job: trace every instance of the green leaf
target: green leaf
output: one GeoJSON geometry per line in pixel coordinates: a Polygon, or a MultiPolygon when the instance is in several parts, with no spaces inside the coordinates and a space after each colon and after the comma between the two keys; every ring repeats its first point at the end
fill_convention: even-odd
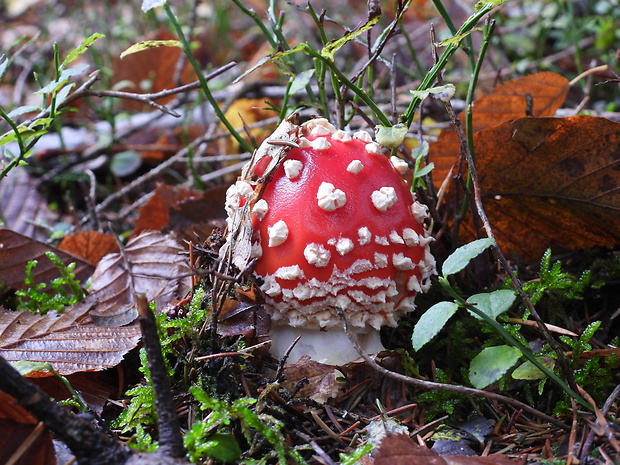
{"type": "MultiPolygon", "coordinates": [[[[546,375],[537,367],[529,360],[523,363],[514,370],[512,374],[512,378],[522,380],[534,380],[545,379],[546,375]]],[[[542,357],[538,359],[548,370],[553,370],[555,364],[555,360],[551,357],[542,357]]]]}
{"type": "Polygon", "coordinates": [[[11,365],[23,376],[24,376],[32,372],[39,372],[48,369],[48,365],[47,363],[27,361],[28,360],[19,360],[21,361],[12,362],[11,365]]]}
{"type": "Polygon", "coordinates": [[[121,152],[114,155],[110,163],[110,169],[116,176],[123,177],[133,174],[142,164],[142,160],[140,156],[136,151],[130,150],[121,152]]]}
{"type": "Polygon", "coordinates": [[[210,438],[201,445],[202,450],[213,459],[224,462],[230,462],[237,461],[241,456],[242,452],[238,444],[232,435],[233,434],[226,434],[216,433],[208,437],[210,438]]]}
{"type": "Polygon", "coordinates": [[[23,114],[37,111],[41,111],[41,107],[34,105],[25,105],[16,108],[10,112],[9,112],[7,116],[12,119],[17,116],[19,116],[23,114]]]}
{"type": "Polygon", "coordinates": [[[520,350],[514,347],[504,345],[502,346],[497,346],[484,349],[471,361],[469,375],[472,385],[478,389],[482,389],[501,378],[510,368],[516,364],[521,355],[520,350]]]}
{"type": "Polygon", "coordinates": [[[73,61],[79,56],[85,52],[95,41],[101,38],[105,37],[105,35],[98,33],[94,33],[89,37],[84,39],[78,47],[68,54],[64,61],[60,66],[61,69],[64,69],[67,65],[73,61]]]}
{"type": "Polygon", "coordinates": [[[424,90],[412,90],[410,91],[414,96],[419,98],[422,100],[426,99],[429,95],[435,98],[444,102],[448,102],[454,95],[455,91],[455,86],[452,84],[444,84],[446,85],[431,88],[424,90]]]}
{"type": "Polygon", "coordinates": [[[458,248],[446,259],[442,267],[442,273],[444,277],[457,273],[466,267],[472,259],[478,256],[485,250],[491,246],[495,242],[489,238],[482,238],[474,241],[458,248]]]}
{"type": "Polygon", "coordinates": [[[384,147],[390,149],[398,148],[402,143],[407,135],[408,129],[405,125],[399,123],[393,126],[389,126],[377,125],[375,128],[375,138],[378,143],[384,147]]]}
{"type": "MultiPolygon", "coordinates": [[[[508,310],[516,299],[515,293],[511,290],[497,290],[490,293],[483,293],[470,296],[467,300],[467,303],[473,304],[481,311],[493,319],[508,310]]],[[[479,319],[483,319],[473,312],[469,312],[475,317],[479,319]]]]}
{"type": "Polygon", "coordinates": [[[7,70],[10,63],[10,60],[3,56],[1,57],[0,58],[0,81],[2,80],[7,70]]]}
{"type": "Polygon", "coordinates": [[[434,168],[434,164],[435,163],[431,162],[415,172],[415,178],[420,178],[431,172],[434,168]]]}
{"type": "Polygon", "coordinates": [[[182,48],[182,43],[178,40],[150,40],[146,41],[139,42],[131,46],[120,54],[121,59],[128,55],[146,50],[155,48],[172,46],[182,48]]]}
{"type": "Polygon", "coordinates": [[[431,340],[445,325],[448,320],[455,314],[459,307],[455,302],[444,301],[434,305],[425,312],[415,326],[412,336],[412,343],[413,349],[417,351],[431,340]]]}
{"type": "Polygon", "coordinates": [[[343,37],[336,39],[332,40],[325,45],[321,51],[321,55],[333,61],[334,54],[343,46],[347,43],[356,38],[361,34],[370,29],[378,22],[380,16],[375,16],[367,21],[366,23],[355,30],[346,33],[343,37]]]}
{"type": "Polygon", "coordinates": [[[425,157],[428,155],[429,149],[429,145],[427,141],[426,140],[422,140],[421,144],[416,147],[413,149],[411,154],[412,158],[416,160],[421,157],[425,157]]]}
{"type": "Polygon", "coordinates": [[[483,8],[494,7],[498,6],[504,3],[509,0],[489,0],[487,1],[479,1],[475,6],[475,10],[478,11],[482,10],[483,8]]]}
{"type": "Polygon", "coordinates": [[[311,79],[315,72],[315,69],[310,69],[297,74],[294,78],[289,90],[290,96],[295,94],[306,87],[309,83],[311,79]]]}
{"type": "Polygon", "coordinates": [[[469,35],[474,31],[481,31],[484,29],[480,27],[476,28],[474,28],[462,34],[459,34],[452,37],[444,40],[440,42],[434,44],[435,46],[440,47],[445,47],[452,44],[457,45],[465,38],[469,35]]]}

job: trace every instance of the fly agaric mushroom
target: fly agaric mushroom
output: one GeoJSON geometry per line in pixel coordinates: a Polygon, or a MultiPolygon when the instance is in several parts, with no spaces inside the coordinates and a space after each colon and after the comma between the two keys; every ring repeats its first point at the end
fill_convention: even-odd
{"type": "Polygon", "coordinates": [[[430,278],[435,272],[435,261],[429,250],[430,237],[422,224],[427,212],[425,207],[416,201],[403,175],[409,171],[406,163],[396,157],[388,158],[367,132],[359,131],[352,135],[336,128],[323,118],[317,118],[297,127],[297,133],[288,141],[267,140],[267,143],[287,146],[287,151],[276,164],[271,155],[264,156],[247,169],[241,179],[228,190],[227,208],[230,215],[245,206],[251,213],[251,257],[256,259],[254,270],[272,320],[272,354],[280,357],[298,335],[303,336],[290,354],[289,362],[294,362],[304,354],[319,362],[341,365],[359,357],[344,332],[338,309],[342,309],[349,326],[366,353],[382,351],[379,330],[382,326],[395,326],[401,315],[414,309],[414,296],[430,288],[430,278]]]}

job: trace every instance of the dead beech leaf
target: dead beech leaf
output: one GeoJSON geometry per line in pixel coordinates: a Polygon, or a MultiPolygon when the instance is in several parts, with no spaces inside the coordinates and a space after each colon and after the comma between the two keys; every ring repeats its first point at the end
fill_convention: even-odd
{"type": "Polygon", "coordinates": [[[59,245],[59,249],[65,251],[82,258],[93,265],[97,264],[101,258],[109,253],[113,253],[118,251],[118,246],[116,240],[113,235],[94,231],[83,231],[65,237],[59,245]]]}
{"type": "Polygon", "coordinates": [[[504,250],[513,252],[526,261],[539,260],[546,248],[553,247],[564,249],[590,248],[596,246],[612,247],[620,242],[620,124],[604,118],[588,116],[575,116],[567,118],[523,118],[481,131],[475,135],[476,163],[486,211],[498,241],[504,250]]]}
{"type": "MultiPolygon", "coordinates": [[[[45,315],[35,315],[26,311],[16,312],[0,308],[0,355],[10,362],[14,362],[22,360],[41,363],[50,363],[56,371],[64,375],[85,371],[100,371],[117,365],[126,353],[137,345],[141,337],[139,328],[135,325],[118,328],[105,328],[94,325],[88,313],[97,300],[91,296],[84,301],[73,306],[61,315],[51,311],[45,315]]],[[[47,373],[33,372],[28,377],[47,376],[47,373]]]]}
{"type": "Polygon", "coordinates": [[[134,320],[138,316],[134,304],[134,293],[144,293],[148,301],[154,301],[160,309],[177,297],[183,295],[189,290],[191,270],[188,265],[188,258],[183,255],[184,250],[171,237],[154,231],[142,233],[127,244],[123,253],[109,254],[100,261],[93,275],[90,291],[97,300],[97,304],[90,314],[94,322],[103,326],[123,326],[134,320]]]}
{"type": "Polygon", "coordinates": [[[310,398],[320,403],[326,403],[329,398],[335,398],[345,383],[337,379],[342,377],[342,373],[333,366],[320,363],[312,360],[307,356],[303,356],[299,361],[292,365],[287,365],[284,369],[284,375],[285,381],[282,386],[290,392],[295,389],[300,380],[304,378],[309,381],[298,392],[295,397],[310,398]]]}
{"type": "Polygon", "coordinates": [[[94,270],[92,265],[76,256],[53,248],[43,243],[8,229],[0,228],[0,282],[4,282],[10,288],[22,288],[25,277],[25,268],[28,261],[37,260],[38,264],[33,269],[33,278],[36,283],[49,282],[59,276],[58,268],[44,255],[49,251],[56,253],[65,265],[76,263],[74,274],[81,282],[89,278],[94,270]]]}
{"type": "Polygon", "coordinates": [[[415,443],[405,434],[394,435],[389,433],[382,441],[378,449],[373,454],[373,459],[372,463],[375,465],[408,465],[412,464],[421,465],[514,465],[517,463],[525,463],[525,459],[516,461],[504,456],[497,455],[484,457],[476,456],[471,456],[449,455],[440,456],[434,451],[415,443]]]}
{"type": "Polygon", "coordinates": [[[37,190],[37,183],[24,168],[18,167],[10,171],[0,184],[0,220],[4,221],[4,226],[16,232],[38,240],[44,240],[48,238],[48,232],[39,225],[53,223],[55,218],[48,206],[48,201],[37,190]]]}
{"type": "MultiPolygon", "coordinates": [[[[551,72],[542,72],[509,81],[494,88],[491,94],[482,96],[475,100],[472,111],[472,122],[473,130],[477,131],[500,124],[506,121],[528,116],[528,100],[531,100],[531,116],[541,117],[554,116],[565,100],[569,87],[569,81],[562,76],[551,72]]],[[[430,144],[429,152],[431,160],[434,164],[433,179],[435,184],[438,189],[458,158],[460,150],[460,143],[456,132],[450,128],[441,132],[437,141],[430,144]]],[[[465,112],[459,115],[460,122],[464,122],[465,112]]]]}
{"type": "MultiPolygon", "coordinates": [[[[179,187],[175,187],[162,184],[158,186],[154,194],[144,206],[140,208],[138,217],[135,223],[134,236],[145,230],[154,230],[164,232],[177,231],[183,229],[195,229],[199,225],[211,224],[215,221],[224,219],[226,215],[224,207],[226,187],[222,186],[216,187],[203,192],[194,191],[179,187]]],[[[201,234],[209,235],[211,229],[199,228],[201,234]]]]}
{"type": "Polygon", "coordinates": [[[51,434],[44,428],[37,428],[38,422],[22,407],[17,404],[14,398],[0,391],[0,436],[0,463],[6,465],[9,461],[26,440],[33,440],[22,453],[17,461],[12,463],[16,465],[56,465],[56,456],[51,434]]]}

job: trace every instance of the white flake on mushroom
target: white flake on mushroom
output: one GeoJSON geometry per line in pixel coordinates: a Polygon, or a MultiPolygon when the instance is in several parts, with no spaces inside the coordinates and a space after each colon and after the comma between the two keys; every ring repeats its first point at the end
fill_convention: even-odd
{"type": "Polygon", "coordinates": [[[383,254],[376,252],[374,254],[375,268],[380,269],[387,267],[389,263],[388,256],[385,254],[383,254]]]}
{"type": "Polygon", "coordinates": [[[365,245],[371,242],[372,235],[367,227],[362,227],[358,229],[358,241],[360,245],[365,245]]]}
{"type": "Polygon", "coordinates": [[[353,250],[354,246],[354,244],[352,240],[348,238],[340,238],[337,242],[335,247],[337,251],[340,255],[344,255],[348,253],[353,250]]]}
{"type": "Polygon", "coordinates": [[[392,261],[396,269],[401,270],[411,270],[415,268],[415,265],[410,257],[406,257],[401,253],[397,253],[392,256],[392,261]]]}
{"type": "Polygon", "coordinates": [[[325,211],[331,212],[345,205],[346,201],[346,195],[341,189],[336,189],[334,185],[326,182],[322,182],[317,192],[318,206],[325,211]]]}
{"type": "Polygon", "coordinates": [[[420,238],[418,234],[413,229],[409,228],[404,228],[403,231],[402,236],[406,245],[410,247],[414,247],[418,245],[420,242],[420,238]]]}
{"type": "Polygon", "coordinates": [[[372,202],[375,207],[378,211],[385,212],[395,204],[398,199],[394,187],[385,186],[387,187],[382,187],[378,190],[372,192],[371,197],[372,202]]]}
{"type": "Polygon", "coordinates": [[[367,143],[371,143],[372,141],[372,137],[368,132],[361,130],[357,131],[353,134],[353,138],[361,140],[367,143]]]}
{"type": "Polygon", "coordinates": [[[377,155],[381,155],[382,153],[382,146],[375,142],[371,142],[365,145],[365,150],[369,153],[377,155]]]}
{"type": "Polygon", "coordinates": [[[389,235],[389,239],[391,243],[396,244],[404,244],[405,242],[403,238],[399,235],[397,231],[393,230],[392,230],[389,235]]]}
{"type": "Polygon", "coordinates": [[[353,174],[357,174],[363,170],[364,166],[361,162],[360,160],[352,160],[347,167],[347,171],[353,173],[353,174]]]}
{"type": "Polygon", "coordinates": [[[331,258],[331,254],[323,245],[315,243],[309,243],[304,249],[304,256],[309,264],[314,265],[318,267],[323,267],[327,266],[331,258]]]}
{"type": "Polygon", "coordinates": [[[401,158],[395,156],[391,156],[390,161],[394,167],[401,175],[405,175],[409,169],[409,167],[406,161],[401,158]]]}
{"type": "Polygon", "coordinates": [[[285,242],[288,237],[289,231],[287,224],[283,220],[279,220],[279,221],[269,228],[268,227],[269,244],[268,242],[269,247],[275,247],[285,242]]]}
{"type": "Polygon", "coordinates": [[[390,243],[387,237],[383,236],[375,236],[375,243],[376,243],[383,246],[389,246],[390,244],[390,243]]]}
{"type": "Polygon", "coordinates": [[[310,142],[310,144],[313,149],[321,151],[321,150],[325,150],[330,149],[331,145],[327,140],[325,137],[318,137],[310,142]]]}
{"type": "Polygon", "coordinates": [[[254,205],[252,208],[252,212],[255,213],[258,219],[261,220],[264,218],[268,210],[268,205],[267,201],[263,199],[259,199],[254,205]]]}
{"type": "Polygon", "coordinates": [[[286,280],[294,280],[303,278],[304,276],[303,270],[301,269],[299,265],[296,264],[291,266],[286,266],[278,268],[274,274],[275,277],[286,280]]]}
{"type": "Polygon", "coordinates": [[[300,173],[303,168],[303,163],[298,160],[286,160],[283,165],[284,169],[285,175],[288,179],[293,179],[297,177],[300,173]]]}
{"type": "Polygon", "coordinates": [[[352,139],[351,135],[347,132],[342,130],[338,130],[332,134],[332,140],[338,140],[342,142],[350,142],[352,139]]]}

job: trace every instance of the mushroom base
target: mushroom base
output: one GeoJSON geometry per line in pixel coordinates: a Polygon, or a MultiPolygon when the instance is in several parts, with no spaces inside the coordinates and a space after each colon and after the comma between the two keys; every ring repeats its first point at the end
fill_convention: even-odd
{"type": "MultiPolygon", "coordinates": [[[[270,335],[272,342],[270,353],[277,358],[281,358],[297,337],[302,336],[289,355],[287,364],[296,363],[302,356],[307,355],[313,360],[321,363],[333,365],[343,365],[359,358],[360,357],[344,330],[336,328],[328,331],[323,331],[316,329],[308,329],[285,326],[276,326],[271,328],[270,335]]],[[[371,328],[362,330],[356,329],[351,330],[365,354],[373,354],[385,350],[380,339],[380,332],[371,328]]]]}

